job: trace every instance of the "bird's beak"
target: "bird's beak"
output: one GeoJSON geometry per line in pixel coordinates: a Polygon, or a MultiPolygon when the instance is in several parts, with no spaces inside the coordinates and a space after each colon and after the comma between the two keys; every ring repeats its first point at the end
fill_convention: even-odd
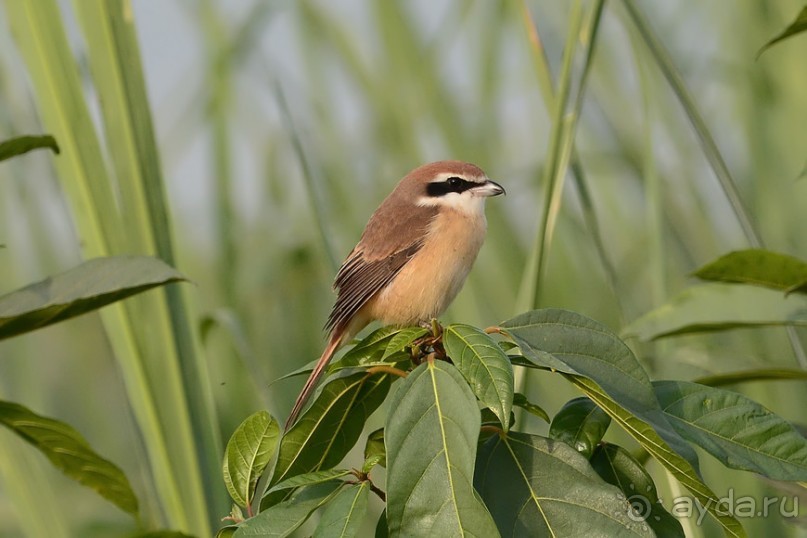
{"type": "Polygon", "coordinates": [[[487,197],[500,195],[506,193],[505,189],[501,185],[489,179],[480,185],[473,188],[473,192],[478,196],[482,196],[487,197]]]}

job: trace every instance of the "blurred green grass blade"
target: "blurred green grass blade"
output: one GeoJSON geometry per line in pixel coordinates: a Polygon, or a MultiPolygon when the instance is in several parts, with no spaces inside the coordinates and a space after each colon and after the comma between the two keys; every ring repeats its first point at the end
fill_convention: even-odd
{"type": "MultiPolygon", "coordinates": [[[[754,248],[762,248],[764,244],[743,202],[739,190],[717,145],[681,75],[675,66],[670,55],[655,33],[647,20],[632,0],[623,0],[623,4],[649,51],[680,102],[701,143],[702,149],[714,172],[740,226],[750,246],[754,248]]],[[[807,369],[807,354],[796,329],[788,326],[787,334],[796,359],[803,368],[807,369]]]]}
{"type": "Polygon", "coordinates": [[[38,329],[103,307],[109,304],[162,285],[185,280],[181,274],[160,260],[152,257],[118,256],[93,259],[58,275],[30,285],[0,297],[0,340],[38,329]]]}
{"type": "MultiPolygon", "coordinates": [[[[541,288],[558,216],[561,208],[564,184],[573,150],[576,130],[596,42],[596,38],[603,7],[603,1],[595,1],[584,23],[582,2],[576,1],[569,19],[567,39],[564,49],[564,56],[552,113],[552,129],[542,182],[546,186],[542,218],[522,281],[522,290],[519,295],[523,309],[536,308],[540,303],[541,288]],[[573,68],[578,40],[586,45],[583,68],[575,80],[573,68]]],[[[593,209],[589,208],[589,216],[593,215],[593,209]]]]}
{"type": "MultiPolygon", "coordinates": [[[[6,10],[11,28],[36,93],[39,111],[46,126],[60,142],[64,153],[54,162],[71,206],[84,257],[100,257],[124,250],[121,218],[95,130],[85,100],[82,83],[61,20],[59,8],[53,0],[6,1],[6,10]]],[[[134,326],[130,321],[130,305],[113,305],[100,313],[122,371],[128,397],[142,433],[165,513],[181,527],[190,528],[190,523],[166,443],[166,433],[162,430],[159,407],[148,374],[134,326]]],[[[163,516],[151,513],[147,518],[157,522],[163,516]]]]}
{"type": "MultiPolygon", "coordinates": [[[[126,1],[84,0],[73,2],[88,45],[91,71],[100,97],[107,141],[122,197],[123,216],[137,232],[129,234],[138,251],[153,252],[171,264],[175,258],[167,201],[130,5],[126,1]]],[[[145,348],[151,356],[163,355],[163,359],[152,368],[152,378],[164,382],[159,394],[167,400],[160,406],[162,414],[173,415],[169,420],[172,425],[171,446],[174,469],[182,469],[183,480],[197,485],[183,488],[184,505],[201,534],[208,533],[205,521],[215,522],[215,512],[226,506],[226,497],[216,478],[221,459],[221,445],[206,368],[202,360],[182,290],[169,287],[163,296],[137,305],[137,320],[150,319],[154,321],[145,348]]]]}
{"type": "Polygon", "coordinates": [[[60,152],[59,147],[54,137],[49,135],[42,135],[38,136],[32,135],[27,136],[21,136],[13,138],[0,142],[0,162],[16,156],[38,149],[51,149],[57,156],[60,152]]]}
{"type": "MultiPolygon", "coordinates": [[[[56,162],[77,223],[85,256],[100,256],[116,252],[158,253],[165,261],[172,262],[166,212],[162,204],[161,181],[146,106],[140,107],[135,115],[127,106],[110,110],[129,100],[131,92],[143,92],[142,77],[125,77],[139,70],[139,59],[131,49],[131,27],[110,29],[108,10],[117,10],[119,27],[125,13],[121,5],[101,2],[87,38],[98,38],[104,45],[90,45],[91,65],[97,82],[108,133],[108,149],[115,163],[122,200],[117,202],[83,94],[83,87],[61,23],[60,12],[54,1],[9,2],[9,19],[36,90],[42,117],[65,151],[56,162]],[[148,186],[142,190],[131,174],[139,175],[148,186]],[[152,235],[146,224],[150,218],[159,232],[152,235]],[[123,234],[122,215],[127,217],[127,233],[123,234]],[[121,54],[120,61],[109,60],[108,54],[121,54]],[[123,84],[105,83],[124,76],[123,84]],[[139,126],[129,129],[129,121],[139,126]],[[98,71],[111,75],[98,77],[98,71]],[[130,67],[116,72],[121,65],[130,67]],[[155,158],[142,157],[150,152],[155,158]]],[[[162,299],[145,297],[132,299],[124,308],[112,307],[101,314],[124,374],[127,392],[143,435],[165,512],[181,529],[195,528],[201,535],[208,532],[204,492],[224,494],[221,488],[203,488],[194,450],[210,447],[201,434],[198,444],[182,433],[190,428],[175,359],[161,362],[165,355],[176,353],[166,312],[152,307],[162,299]],[[177,480],[180,473],[185,481],[197,486],[181,488],[177,480]]],[[[185,351],[194,345],[186,330],[174,333],[185,351]]],[[[203,476],[213,477],[220,461],[213,450],[208,450],[211,471],[203,476]]],[[[206,383],[195,379],[187,384],[192,394],[205,390],[206,383]]],[[[172,301],[173,319],[181,319],[181,301],[172,301]]],[[[178,298],[182,291],[170,288],[166,294],[178,298]]],[[[216,431],[208,425],[199,431],[216,431]]],[[[183,353],[192,362],[194,353],[183,353]]],[[[207,409],[202,404],[191,412],[207,409]]],[[[80,3],[79,9],[87,9],[88,4],[80,3]]]]}
{"type": "Polygon", "coordinates": [[[623,4],[651,55],[678,98],[700,141],[705,155],[716,175],[725,195],[728,200],[746,238],[752,247],[762,247],[762,242],[744,205],[736,184],[703,118],[697,105],[668,52],[650,25],[633,0],[623,0],[623,4]]]}
{"type": "Polygon", "coordinates": [[[63,502],[64,498],[61,491],[53,487],[50,464],[42,461],[41,455],[35,453],[27,443],[10,434],[0,438],[0,475],[5,491],[14,493],[6,497],[16,513],[16,519],[24,525],[27,536],[41,536],[51,538],[73,538],[75,534],[70,532],[69,519],[66,514],[72,507],[63,502]],[[48,509],[48,518],[42,517],[43,509],[48,509]]]}
{"type": "Polygon", "coordinates": [[[785,39],[792,37],[800,33],[807,31],[807,6],[804,6],[792,23],[785,28],[782,32],[769,41],[758,51],[757,56],[758,59],[763,52],[775,44],[780,42],[785,39]]]}
{"type": "Polygon", "coordinates": [[[47,128],[58,141],[63,153],[53,162],[63,180],[62,186],[71,201],[84,256],[97,257],[114,253],[113,245],[119,244],[120,224],[117,206],[95,129],[85,103],[82,85],[61,21],[59,9],[53,0],[6,0],[5,5],[11,31],[26,65],[36,93],[39,110],[47,128]]]}
{"type": "Polygon", "coordinates": [[[215,217],[217,234],[218,262],[218,283],[227,303],[235,302],[235,287],[238,262],[238,250],[236,246],[236,213],[233,202],[232,159],[231,137],[229,126],[230,119],[233,114],[232,99],[232,50],[228,45],[228,38],[224,19],[213,1],[206,0],[199,5],[201,27],[204,31],[204,39],[209,61],[206,71],[207,102],[205,107],[207,111],[212,135],[211,154],[215,191],[213,198],[216,206],[215,217]]]}
{"type": "Polygon", "coordinates": [[[561,173],[559,167],[564,145],[564,134],[571,125],[567,125],[566,111],[572,89],[572,68],[582,20],[582,0],[576,0],[569,19],[562,66],[557,85],[557,90],[552,111],[552,128],[542,176],[542,182],[544,186],[544,201],[541,219],[523,276],[519,311],[537,308],[542,280],[554,227],[562,198],[562,184],[565,177],[565,166],[561,173]]]}
{"type": "Polygon", "coordinates": [[[37,448],[60,470],[69,477],[94,490],[124,511],[138,517],[138,501],[126,477],[118,467],[96,453],[80,433],[66,423],[36,414],[24,406],[12,402],[0,401],[0,422],[37,448]]]}
{"type": "MultiPolygon", "coordinates": [[[[618,281],[616,271],[609,258],[602,235],[587,178],[581,159],[572,141],[570,168],[573,180],[578,191],[585,221],[604,272],[618,305],[622,308],[621,295],[618,291],[618,281]]],[[[556,97],[553,87],[549,64],[539,35],[526,2],[523,2],[521,14],[531,47],[540,90],[547,109],[551,112],[556,108],[556,97]]],[[[586,64],[583,72],[581,85],[583,85],[592,64],[604,2],[598,0],[592,8],[587,27],[590,33],[585,41],[587,45],[586,64]]],[[[519,312],[528,308],[525,294],[518,301],[524,305],[519,312]]],[[[582,99],[583,91],[578,93],[578,99],[582,99]]],[[[522,286],[522,295],[526,293],[522,286]]]]}
{"type": "Polygon", "coordinates": [[[312,162],[303,142],[298,128],[294,120],[282,87],[277,82],[273,87],[276,101],[279,107],[283,121],[289,131],[293,148],[302,169],[302,174],[306,191],[311,207],[311,212],[317,227],[324,252],[329,263],[332,275],[336,273],[340,264],[337,258],[328,226],[325,220],[326,211],[320,199],[320,186],[323,182],[321,176],[317,171],[312,162]]]}
{"type": "Polygon", "coordinates": [[[527,0],[523,0],[521,4],[521,17],[532,51],[532,55],[535,67],[535,72],[538,78],[538,85],[547,109],[551,112],[555,110],[556,104],[555,105],[556,98],[549,65],[542,42],[531,12],[528,5],[527,0]]]}

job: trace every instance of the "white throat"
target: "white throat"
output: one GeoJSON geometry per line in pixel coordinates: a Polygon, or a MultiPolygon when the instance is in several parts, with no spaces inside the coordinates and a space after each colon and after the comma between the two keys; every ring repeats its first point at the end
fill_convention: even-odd
{"type": "Polygon", "coordinates": [[[486,197],[476,195],[471,191],[466,191],[462,193],[451,192],[439,197],[433,197],[423,196],[418,199],[417,205],[431,207],[444,207],[453,209],[469,216],[484,218],[484,209],[486,197]]]}

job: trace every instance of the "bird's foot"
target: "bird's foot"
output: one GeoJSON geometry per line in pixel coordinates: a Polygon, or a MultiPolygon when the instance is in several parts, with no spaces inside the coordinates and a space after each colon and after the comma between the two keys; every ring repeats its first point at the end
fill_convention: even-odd
{"type": "Polygon", "coordinates": [[[448,360],[442,343],[443,331],[442,325],[434,317],[428,322],[424,321],[420,322],[420,326],[430,331],[430,334],[427,334],[415,340],[412,346],[412,359],[415,364],[418,365],[431,356],[440,360],[448,360]]]}

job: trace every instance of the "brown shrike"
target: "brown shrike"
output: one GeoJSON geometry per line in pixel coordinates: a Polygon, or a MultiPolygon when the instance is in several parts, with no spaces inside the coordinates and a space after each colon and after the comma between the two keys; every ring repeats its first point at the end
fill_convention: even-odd
{"type": "Polygon", "coordinates": [[[440,161],[420,166],[405,176],[372,215],[358,243],[347,257],[336,275],[334,287],[337,291],[337,299],[324,329],[330,334],[328,343],[294,405],[286,424],[287,429],[294,423],[335,352],[371,322],[377,320],[387,325],[409,326],[431,321],[445,310],[460,290],[484,240],[486,232],[485,198],[505,193],[501,186],[490,180],[482,170],[474,165],[458,161],[440,161]]]}

